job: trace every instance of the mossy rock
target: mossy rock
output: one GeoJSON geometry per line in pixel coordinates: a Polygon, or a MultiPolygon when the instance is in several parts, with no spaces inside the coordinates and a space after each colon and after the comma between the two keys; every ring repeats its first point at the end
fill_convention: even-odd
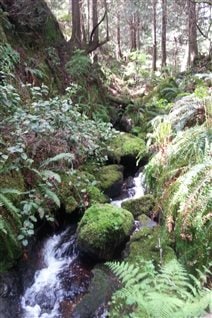
{"type": "Polygon", "coordinates": [[[90,185],[92,186],[88,186],[87,190],[89,202],[90,206],[91,205],[98,203],[103,203],[101,204],[108,203],[109,203],[110,200],[98,187],[94,186],[90,185]]]}
{"type": "Polygon", "coordinates": [[[141,264],[145,261],[153,261],[156,265],[160,265],[160,257],[159,238],[160,242],[162,254],[162,260],[163,264],[168,262],[174,258],[176,258],[174,251],[169,245],[170,243],[167,234],[165,230],[159,226],[158,226],[154,228],[148,228],[146,227],[133,234],[129,242],[125,251],[125,255],[126,259],[125,260],[131,263],[137,264],[141,264]]]}
{"type": "Polygon", "coordinates": [[[131,134],[125,133],[121,133],[111,140],[110,149],[108,153],[109,158],[114,162],[120,163],[123,158],[130,157],[135,159],[139,156],[141,160],[145,158],[147,155],[147,150],[146,145],[143,139],[141,139],[131,134]]]}
{"type": "Polygon", "coordinates": [[[150,228],[157,226],[157,223],[150,219],[147,215],[143,214],[138,217],[138,221],[140,222],[140,227],[143,228],[145,227],[150,228]]]}
{"type": "Polygon", "coordinates": [[[131,212],[135,218],[142,214],[144,214],[149,215],[155,204],[155,200],[153,196],[149,194],[147,194],[137,199],[133,199],[124,201],[121,206],[125,209],[131,212]]]}
{"type": "Polygon", "coordinates": [[[117,284],[110,272],[105,266],[99,265],[92,270],[93,277],[91,282],[87,293],[76,307],[72,315],[73,318],[77,318],[78,317],[83,318],[87,318],[94,317],[97,310],[102,306],[108,303],[113,293],[116,290],[117,284]]]}
{"type": "Polygon", "coordinates": [[[128,211],[121,208],[116,207],[109,204],[96,204],[87,209],[78,226],[77,233],[77,241],[78,247],[81,253],[97,259],[110,260],[114,255],[118,248],[126,241],[130,234],[132,230],[134,222],[132,214],[128,211]]]}
{"type": "Polygon", "coordinates": [[[121,189],[123,182],[123,166],[117,165],[110,165],[99,168],[98,172],[96,175],[97,180],[100,182],[99,186],[107,196],[112,197],[110,198],[116,197],[121,194],[121,189]]]}

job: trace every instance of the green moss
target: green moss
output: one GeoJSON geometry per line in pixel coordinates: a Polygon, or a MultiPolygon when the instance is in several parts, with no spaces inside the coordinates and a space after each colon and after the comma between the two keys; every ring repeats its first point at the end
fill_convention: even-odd
{"type": "Polygon", "coordinates": [[[110,145],[109,156],[111,158],[116,162],[120,162],[121,158],[129,156],[136,158],[139,155],[141,159],[145,157],[147,154],[146,144],[145,144],[144,140],[130,134],[125,133],[121,133],[113,139],[110,145]]]}
{"type": "Polygon", "coordinates": [[[124,242],[129,235],[133,227],[133,217],[131,213],[123,209],[113,206],[109,204],[97,204],[90,207],[85,213],[79,225],[77,230],[78,236],[77,240],[79,249],[83,252],[91,256],[96,257],[107,260],[112,258],[117,247],[124,242]]]}
{"type": "Polygon", "coordinates": [[[163,263],[166,263],[172,259],[176,257],[174,252],[172,248],[168,245],[169,243],[168,237],[165,231],[160,227],[158,226],[154,228],[144,228],[139,231],[134,233],[127,247],[128,251],[128,255],[126,261],[133,263],[141,264],[144,259],[145,261],[152,260],[157,266],[160,262],[160,257],[159,238],[162,250],[162,259],[163,263]]]}
{"type": "Polygon", "coordinates": [[[95,186],[88,186],[87,191],[89,199],[89,203],[92,205],[96,203],[107,203],[109,202],[109,198],[104,195],[101,191],[100,189],[95,186]]]}
{"type": "Polygon", "coordinates": [[[110,165],[99,168],[97,175],[96,173],[96,178],[100,183],[100,187],[108,196],[113,197],[117,195],[119,195],[120,190],[123,180],[123,167],[119,165],[110,165]]]}
{"type": "Polygon", "coordinates": [[[134,217],[137,217],[142,214],[146,214],[149,215],[154,206],[155,202],[155,200],[153,196],[149,194],[147,194],[137,199],[133,199],[125,201],[122,203],[122,207],[132,213],[134,217]]]}

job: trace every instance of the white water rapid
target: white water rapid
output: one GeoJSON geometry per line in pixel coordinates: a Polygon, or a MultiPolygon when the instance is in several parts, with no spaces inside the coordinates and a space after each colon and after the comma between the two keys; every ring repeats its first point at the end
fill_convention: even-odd
{"type": "Polygon", "coordinates": [[[68,231],[68,230],[61,234],[55,235],[46,240],[42,253],[44,268],[35,272],[34,278],[34,282],[31,287],[27,288],[22,298],[21,304],[23,309],[23,318],[60,318],[59,309],[60,303],[64,298],[64,291],[61,285],[61,281],[59,278],[60,273],[68,269],[73,261],[77,258],[77,253],[75,247],[75,235],[70,236],[68,241],[61,242],[64,238],[68,231]]]}

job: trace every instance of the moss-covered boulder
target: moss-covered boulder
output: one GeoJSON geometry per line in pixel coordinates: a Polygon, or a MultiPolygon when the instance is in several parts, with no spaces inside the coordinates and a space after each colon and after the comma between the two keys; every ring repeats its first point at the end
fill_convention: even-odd
{"type": "Polygon", "coordinates": [[[125,209],[131,212],[135,218],[142,214],[144,214],[149,215],[154,206],[155,202],[155,200],[153,196],[149,194],[148,194],[136,199],[131,199],[123,202],[121,206],[125,209]]]}
{"type": "Polygon", "coordinates": [[[176,257],[173,249],[169,246],[170,242],[168,238],[167,234],[165,230],[159,226],[152,228],[148,228],[146,227],[133,234],[126,248],[125,253],[126,261],[133,263],[142,264],[143,260],[147,261],[152,260],[156,265],[160,264],[162,257],[162,262],[165,263],[169,262],[172,259],[176,257]]]}
{"type": "Polygon", "coordinates": [[[129,160],[133,158],[136,160],[138,156],[138,154],[141,160],[145,158],[147,155],[147,150],[145,142],[141,139],[131,134],[125,133],[121,133],[115,137],[112,141],[108,153],[109,158],[114,162],[115,162],[119,163],[128,159],[129,160]]]}
{"type": "Polygon", "coordinates": [[[134,224],[132,215],[129,211],[113,206],[109,204],[97,204],[92,206],[86,210],[84,215],[79,224],[77,231],[77,242],[80,252],[91,257],[106,260],[111,260],[118,248],[126,241],[130,234],[132,230],[134,224]]]}
{"type": "Polygon", "coordinates": [[[76,171],[70,174],[66,173],[61,175],[61,182],[58,193],[59,197],[64,208],[66,213],[70,214],[76,210],[77,208],[90,206],[95,203],[105,203],[109,200],[101,191],[97,186],[97,182],[94,176],[89,173],[85,171],[76,171]]]}
{"type": "Polygon", "coordinates": [[[106,166],[100,167],[97,174],[96,175],[97,180],[99,181],[99,185],[103,192],[108,196],[112,198],[115,197],[119,196],[121,192],[121,188],[123,183],[123,166],[119,165],[110,165],[106,166]]]}

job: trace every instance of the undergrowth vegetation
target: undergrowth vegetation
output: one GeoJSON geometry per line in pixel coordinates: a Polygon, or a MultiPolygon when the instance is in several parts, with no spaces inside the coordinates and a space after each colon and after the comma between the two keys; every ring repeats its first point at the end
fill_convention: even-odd
{"type": "Polygon", "coordinates": [[[110,317],[115,318],[117,317],[150,318],[164,317],[169,318],[174,317],[178,318],[195,317],[201,317],[205,312],[211,308],[211,292],[207,289],[203,287],[206,275],[210,272],[206,270],[206,274],[199,273],[200,281],[186,271],[176,260],[173,260],[156,271],[152,262],[143,262],[142,268],[124,262],[120,263],[115,262],[107,264],[114,274],[120,279],[122,287],[113,295],[111,305],[110,317]]]}
{"type": "MultiPolygon", "coordinates": [[[[54,221],[54,211],[60,207],[60,200],[58,194],[61,181],[61,173],[69,173],[81,165],[91,157],[97,162],[101,163],[106,160],[106,145],[108,141],[114,134],[110,124],[97,120],[91,120],[82,112],[79,105],[74,103],[71,98],[75,93],[75,88],[69,87],[65,96],[61,97],[49,97],[48,87],[44,85],[38,88],[28,84],[23,88],[28,91],[27,99],[23,99],[11,83],[4,81],[0,87],[0,97],[1,103],[0,112],[1,116],[0,163],[0,178],[1,182],[0,197],[0,236],[6,246],[17,239],[24,245],[28,244],[28,237],[35,234],[35,225],[38,219],[45,218],[49,221],[54,221]],[[24,186],[20,189],[18,181],[10,185],[4,182],[12,177],[13,172],[19,172],[18,178],[24,178],[24,186]],[[5,213],[11,216],[5,217],[5,213]]],[[[13,258],[12,252],[7,258],[13,258]]]]}
{"type": "Polygon", "coordinates": [[[187,266],[200,268],[208,263],[211,253],[211,216],[212,205],[211,190],[210,186],[212,178],[211,171],[211,105],[211,99],[207,95],[204,87],[201,91],[199,87],[194,94],[182,98],[173,105],[168,115],[154,119],[153,123],[153,133],[149,134],[149,143],[151,151],[156,152],[148,164],[145,169],[147,186],[158,198],[158,204],[155,213],[161,213],[168,231],[174,238],[176,250],[179,256],[187,266]]]}

